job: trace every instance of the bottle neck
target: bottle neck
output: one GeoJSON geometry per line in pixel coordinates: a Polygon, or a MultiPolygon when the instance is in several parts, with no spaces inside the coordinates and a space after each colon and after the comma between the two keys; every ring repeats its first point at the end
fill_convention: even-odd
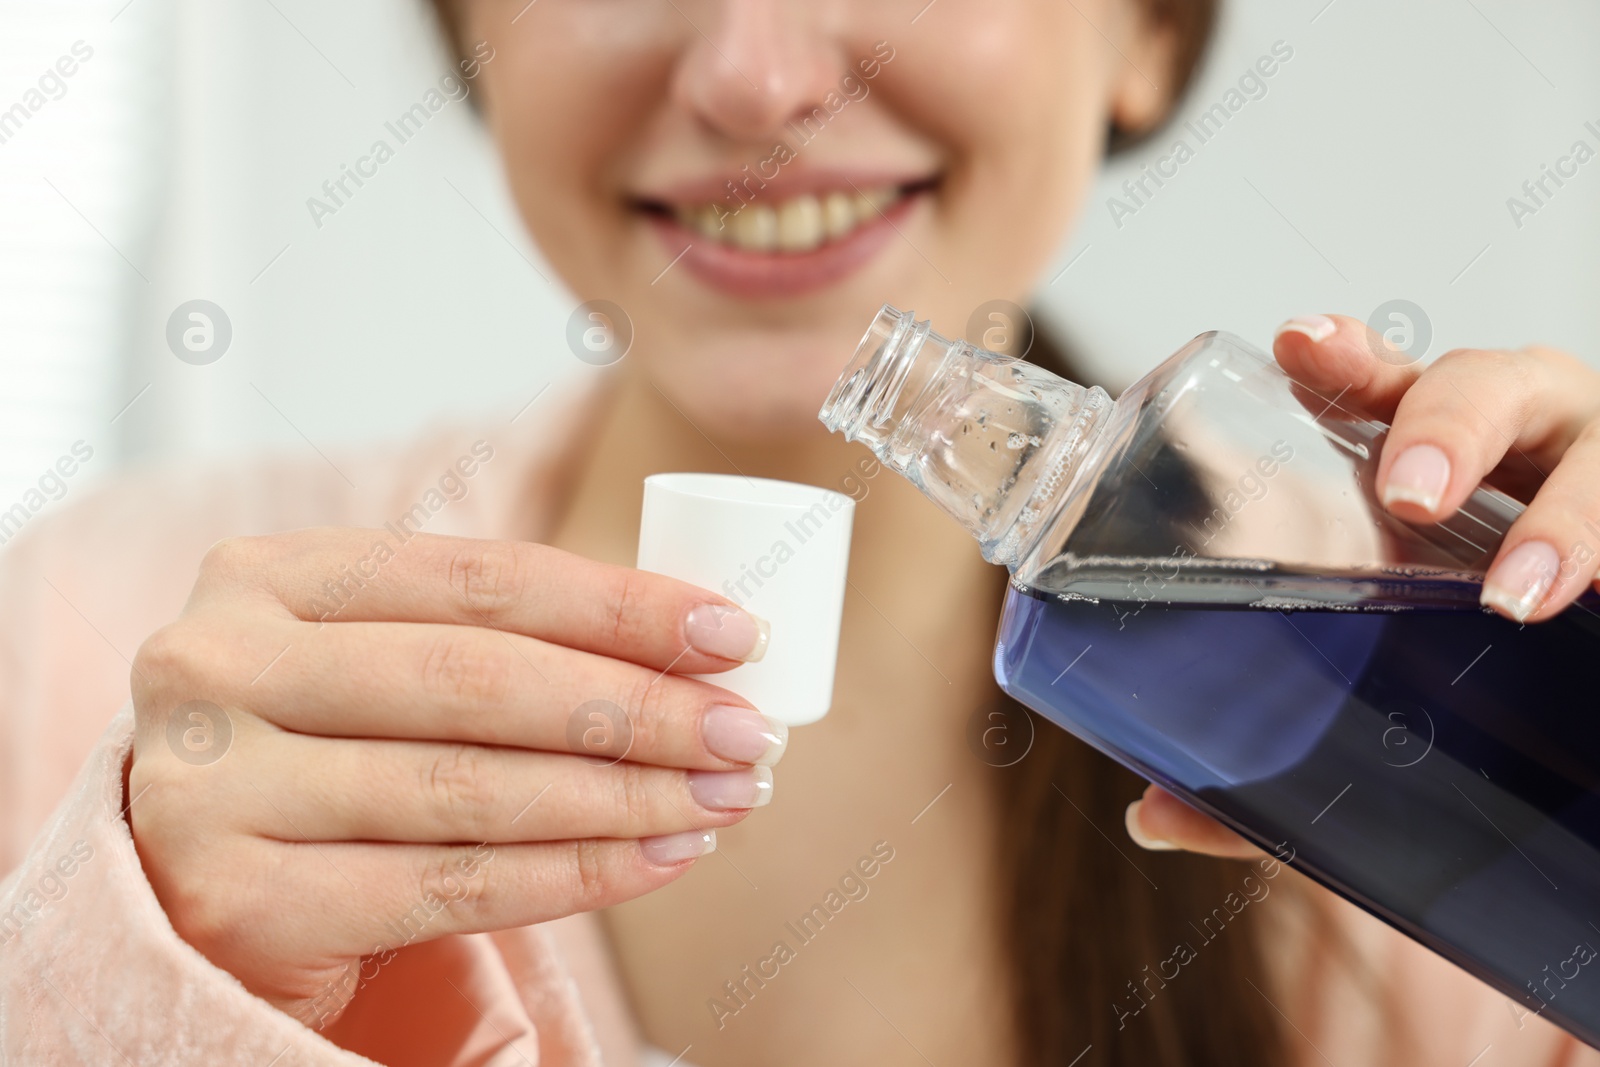
{"type": "Polygon", "coordinates": [[[909,313],[884,305],[831,392],[818,417],[830,430],[866,444],[884,465],[906,477],[978,540],[985,559],[1012,567],[1024,559],[1048,526],[1113,405],[1104,390],[1077,385],[1034,365],[945,338],[909,313]]]}

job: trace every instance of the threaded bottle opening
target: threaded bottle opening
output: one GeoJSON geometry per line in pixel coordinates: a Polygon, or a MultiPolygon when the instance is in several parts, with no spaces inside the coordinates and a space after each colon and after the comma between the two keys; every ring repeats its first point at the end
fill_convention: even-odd
{"type": "Polygon", "coordinates": [[[912,312],[903,312],[885,303],[878,312],[831,391],[818,416],[830,431],[842,433],[848,440],[874,444],[884,430],[893,430],[885,424],[907,373],[929,330],[928,322],[916,323],[912,312]]]}
{"type": "Polygon", "coordinates": [[[868,446],[887,468],[901,474],[977,539],[986,558],[1009,565],[1021,559],[1055,510],[1056,497],[1081,460],[1084,447],[1111,405],[1102,390],[1082,388],[1034,365],[935,334],[928,323],[885,304],[862,339],[818,416],[829,429],[868,446]]]}

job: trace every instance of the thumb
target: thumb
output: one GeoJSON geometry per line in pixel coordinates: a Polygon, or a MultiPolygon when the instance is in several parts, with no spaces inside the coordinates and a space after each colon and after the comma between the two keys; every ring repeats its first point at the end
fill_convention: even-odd
{"type": "Polygon", "coordinates": [[[1125,819],[1129,835],[1135,843],[1148,850],[1183,850],[1226,858],[1257,859],[1266,856],[1263,851],[1209,816],[1198,811],[1159,786],[1149,785],[1142,798],[1129,805],[1125,819]]]}

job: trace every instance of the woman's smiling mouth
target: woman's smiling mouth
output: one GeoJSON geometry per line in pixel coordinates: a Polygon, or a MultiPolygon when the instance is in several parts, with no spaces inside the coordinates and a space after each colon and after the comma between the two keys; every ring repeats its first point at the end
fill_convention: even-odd
{"type": "Polygon", "coordinates": [[[659,234],[669,254],[699,280],[728,295],[746,299],[795,297],[833,284],[865,264],[890,239],[921,200],[938,186],[937,176],[897,181],[877,178],[817,174],[797,177],[741,198],[727,191],[735,185],[730,181],[688,184],[666,195],[637,197],[633,204],[659,234]]]}

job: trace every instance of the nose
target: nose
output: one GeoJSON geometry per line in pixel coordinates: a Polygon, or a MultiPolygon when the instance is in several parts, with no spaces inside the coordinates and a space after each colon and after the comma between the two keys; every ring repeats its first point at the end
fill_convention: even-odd
{"type": "Polygon", "coordinates": [[[735,141],[756,141],[779,129],[783,122],[824,94],[838,65],[837,50],[820,33],[804,10],[817,0],[722,0],[708,4],[690,4],[683,0],[673,5],[693,29],[693,38],[679,62],[672,86],[673,100],[717,132],[735,141]]]}

